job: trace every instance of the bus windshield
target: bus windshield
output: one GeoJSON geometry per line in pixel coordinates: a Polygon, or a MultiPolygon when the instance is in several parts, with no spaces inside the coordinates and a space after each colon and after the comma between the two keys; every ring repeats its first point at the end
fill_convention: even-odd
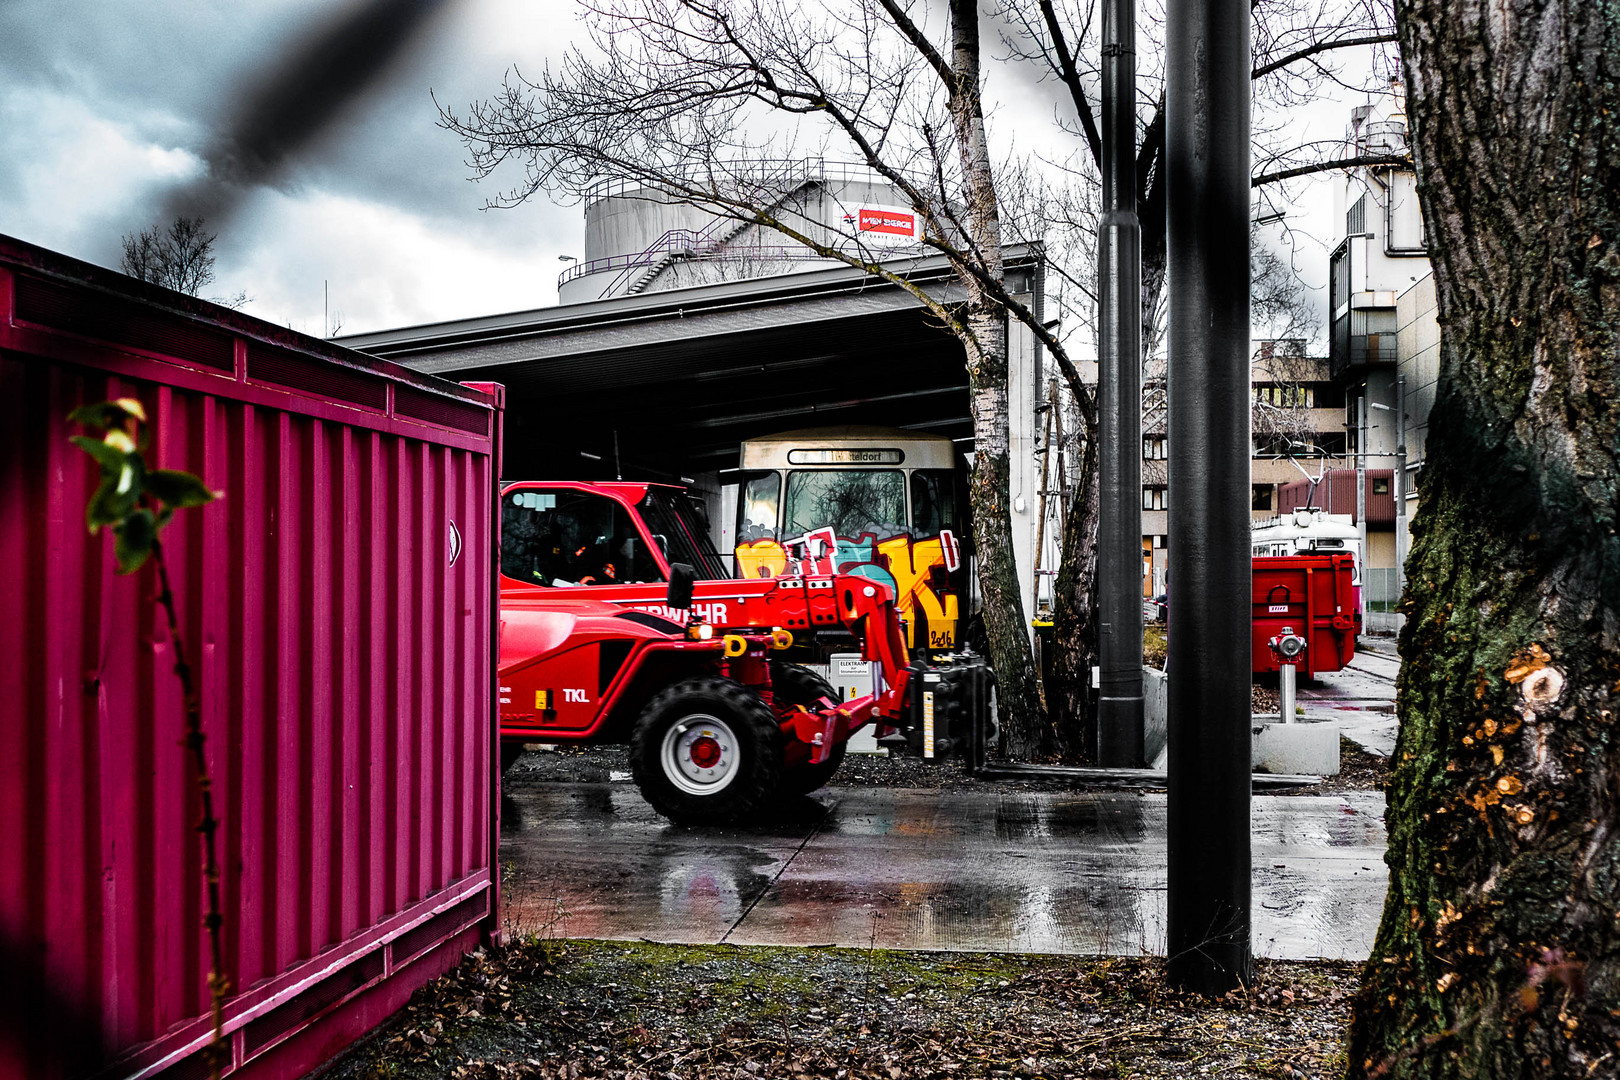
{"type": "Polygon", "coordinates": [[[900,470],[796,470],[789,473],[786,487],[784,532],[787,537],[798,536],[820,528],[831,528],[837,536],[853,539],[869,532],[881,539],[905,532],[905,477],[900,470]]]}

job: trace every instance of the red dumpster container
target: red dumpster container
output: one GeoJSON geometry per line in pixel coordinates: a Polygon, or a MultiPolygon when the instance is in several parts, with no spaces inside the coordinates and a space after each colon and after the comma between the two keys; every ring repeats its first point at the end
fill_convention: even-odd
{"type": "Polygon", "coordinates": [[[98,478],[92,461],[68,443],[74,406],[125,395],[141,399],[151,421],[150,462],[197,472],[224,500],[180,515],[164,535],[190,658],[197,673],[220,831],[231,1069],[239,1076],[298,1076],[332,1056],[494,932],[497,763],[493,693],[499,400],[0,236],[0,972],[0,1077],[201,1076],[197,1051],[210,1039],[196,794],[181,739],[181,703],[149,565],[131,577],[115,576],[110,535],[87,534],[83,507],[98,478]]]}
{"type": "Polygon", "coordinates": [[[1353,554],[1342,554],[1271,557],[1257,557],[1252,560],[1252,666],[1254,674],[1276,672],[1279,666],[1268,644],[1287,625],[1309,642],[1297,670],[1305,678],[1345,667],[1354,654],[1357,599],[1355,594],[1353,554]]]}

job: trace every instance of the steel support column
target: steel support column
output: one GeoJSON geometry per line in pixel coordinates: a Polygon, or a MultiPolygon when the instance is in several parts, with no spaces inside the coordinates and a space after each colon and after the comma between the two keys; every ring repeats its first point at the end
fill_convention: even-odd
{"type": "Polygon", "coordinates": [[[1208,994],[1221,994],[1248,980],[1252,969],[1250,919],[1251,634],[1249,345],[1250,5],[1244,0],[1168,0],[1166,163],[1169,295],[1169,556],[1168,967],[1173,985],[1208,994]]]}
{"type": "Polygon", "coordinates": [[[1134,0],[1105,0],[1103,7],[1102,132],[1103,213],[1098,235],[1100,492],[1098,558],[1100,684],[1097,760],[1104,767],[1137,767],[1143,764],[1144,720],[1142,660],[1141,487],[1140,225],[1136,210],[1134,0]]]}

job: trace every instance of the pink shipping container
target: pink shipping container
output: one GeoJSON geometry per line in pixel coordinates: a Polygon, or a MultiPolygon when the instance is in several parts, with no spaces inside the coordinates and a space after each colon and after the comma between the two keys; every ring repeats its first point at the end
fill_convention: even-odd
{"type": "Polygon", "coordinates": [[[180,514],[163,536],[198,685],[219,815],[231,1066],[241,1076],[301,1076],[400,1007],[416,987],[495,935],[498,792],[494,691],[496,499],[501,421],[499,394],[456,386],[0,236],[0,1077],[206,1076],[197,1052],[210,1037],[197,795],[182,747],[183,708],[149,565],[130,577],[115,576],[110,536],[89,536],[83,512],[98,475],[64,418],[79,403],[137,396],[151,418],[149,462],[199,473],[224,500],[180,514]]]}

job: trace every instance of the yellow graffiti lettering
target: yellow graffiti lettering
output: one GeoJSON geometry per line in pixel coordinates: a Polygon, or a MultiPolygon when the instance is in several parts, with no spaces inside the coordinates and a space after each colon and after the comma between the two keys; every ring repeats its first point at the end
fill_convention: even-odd
{"type": "Polygon", "coordinates": [[[764,539],[755,542],[738,545],[735,549],[738,576],[751,579],[781,576],[786,572],[788,559],[785,549],[775,540],[764,539]]]}
{"type": "Polygon", "coordinates": [[[908,647],[917,647],[912,638],[918,620],[915,613],[920,610],[928,622],[930,642],[942,641],[953,644],[959,613],[958,598],[954,595],[939,596],[929,584],[929,574],[934,566],[945,567],[945,562],[941,539],[937,538],[914,543],[902,535],[880,542],[877,550],[888,558],[888,567],[897,584],[899,609],[910,616],[907,623],[908,647]]]}

